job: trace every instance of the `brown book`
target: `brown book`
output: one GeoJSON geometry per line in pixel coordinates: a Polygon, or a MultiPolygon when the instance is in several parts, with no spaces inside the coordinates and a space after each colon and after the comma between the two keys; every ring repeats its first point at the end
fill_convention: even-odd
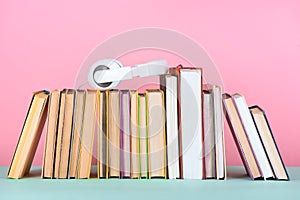
{"type": "Polygon", "coordinates": [[[98,96],[97,94],[98,100],[97,99],[98,105],[98,156],[97,160],[98,170],[98,178],[106,178],[106,173],[107,153],[107,143],[106,145],[107,140],[107,136],[106,111],[106,92],[102,91],[98,91],[98,96]]]}
{"type": "Polygon", "coordinates": [[[165,115],[164,110],[165,112],[164,101],[164,93],[160,90],[146,90],[146,115],[147,123],[146,121],[148,132],[148,166],[149,178],[166,178],[166,144],[165,121],[165,115]]]}
{"type": "Polygon", "coordinates": [[[117,90],[111,90],[107,92],[107,113],[108,119],[107,117],[108,133],[108,139],[107,143],[108,147],[108,165],[107,163],[108,171],[108,177],[117,178],[121,177],[120,176],[120,98],[119,91],[117,90]]]}
{"type": "Polygon", "coordinates": [[[59,113],[60,101],[60,92],[59,90],[56,90],[52,91],[49,97],[48,116],[47,128],[45,144],[44,153],[43,163],[42,178],[53,178],[54,176],[53,172],[54,172],[55,151],[56,145],[57,129],[59,113]]]}
{"type": "Polygon", "coordinates": [[[259,135],[267,155],[269,161],[276,179],[281,180],[289,180],[289,177],[282,159],[278,148],[276,143],[266,116],[265,112],[258,106],[251,106],[250,109],[251,114],[256,126],[259,135]]]}
{"type": "Polygon", "coordinates": [[[139,139],[139,147],[140,167],[140,177],[143,178],[148,178],[148,149],[147,132],[147,128],[146,109],[146,98],[145,94],[138,94],[138,123],[139,133],[138,131],[139,139]]]}
{"type": "Polygon", "coordinates": [[[64,89],[61,95],[61,101],[60,112],[58,129],[56,157],[55,164],[55,178],[68,178],[69,161],[70,155],[71,140],[73,125],[73,118],[74,98],[74,94],[75,94],[74,90],[70,89],[64,89]]]}
{"type": "Polygon", "coordinates": [[[96,118],[97,100],[97,91],[95,90],[86,90],[84,109],[84,114],[82,128],[82,132],[80,144],[80,151],[78,163],[78,171],[77,178],[90,178],[90,174],[92,162],[93,152],[93,148],[95,129],[96,118]]]}
{"type": "Polygon", "coordinates": [[[83,116],[85,101],[85,91],[83,90],[77,90],[76,92],[74,112],[73,132],[71,142],[72,146],[70,156],[69,173],[69,177],[74,179],[77,175],[78,165],[77,167],[79,155],[80,144],[82,129],[83,116]]]}
{"type": "Polygon", "coordinates": [[[131,133],[130,132],[131,140],[131,178],[140,178],[140,172],[139,155],[138,140],[139,142],[138,131],[138,92],[136,91],[131,91],[130,94],[130,113],[131,123],[130,127],[131,133]]]}
{"type": "Polygon", "coordinates": [[[48,98],[49,92],[45,91],[34,92],[33,94],[29,108],[26,116],[20,136],[9,168],[7,174],[8,178],[21,178],[28,174],[40,139],[43,129],[47,115],[48,98]]]}
{"type": "Polygon", "coordinates": [[[224,94],[223,97],[223,101],[226,112],[226,118],[234,139],[242,160],[248,174],[252,179],[257,179],[262,177],[260,170],[250,144],[249,142],[241,120],[239,116],[239,114],[235,106],[234,102],[232,98],[229,94],[224,94]]]}

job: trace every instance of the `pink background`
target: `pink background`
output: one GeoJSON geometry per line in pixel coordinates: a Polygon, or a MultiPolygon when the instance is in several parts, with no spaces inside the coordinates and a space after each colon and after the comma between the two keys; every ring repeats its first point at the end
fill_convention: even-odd
{"type": "MultiPolygon", "coordinates": [[[[300,1],[281,0],[259,1],[207,1],[138,1],[85,1],[81,3],[69,0],[57,1],[30,1],[0,0],[0,60],[1,72],[0,87],[2,92],[0,107],[0,165],[8,165],[12,156],[23,122],[28,106],[32,92],[45,88],[49,89],[73,87],[80,65],[91,50],[99,44],[111,36],[130,29],[142,27],[160,27],[178,31],[194,39],[206,49],[218,67],[222,77],[226,91],[230,93],[238,92],[244,94],[249,104],[258,104],[266,110],[272,128],[286,166],[300,165],[299,149],[300,143],[299,130],[300,94],[299,90],[300,82],[300,1]]],[[[230,133],[226,131],[226,149],[228,165],[240,165],[241,161],[230,133]]],[[[41,165],[44,139],[42,137],[34,164],[41,165]]],[[[176,65],[175,60],[169,60],[170,63],[176,65]]]]}

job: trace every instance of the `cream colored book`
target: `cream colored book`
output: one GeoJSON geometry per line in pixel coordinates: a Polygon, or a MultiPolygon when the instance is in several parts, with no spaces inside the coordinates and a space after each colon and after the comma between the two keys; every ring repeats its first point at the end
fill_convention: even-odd
{"type": "Polygon", "coordinates": [[[97,91],[95,90],[88,90],[90,89],[86,90],[85,101],[83,119],[82,130],[82,134],[80,144],[80,151],[78,163],[78,171],[77,178],[90,178],[90,174],[92,162],[93,152],[93,147],[95,130],[96,116],[96,111],[97,103],[96,105],[97,95],[97,91]]]}
{"type": "Polygon", "coordinates": [[[59,118],[57,128],[56,147],[55,152],[56,150],[55,157],[54,174],[54,178],[59,178],[59,172],[61,156],[62,144],[63,129],[65,110],[66,92],[67,90],[65,89],[61,92],[60,99],[59,118]]]}
{"type": "Polygon", "coordinates": [[[216,162],[215,141],[215,137],[214,114],[213,97],[212,92],[205,90],[203,92],[203,104],[204,110],[203,108],[204,118],[204,145],[205,165],[205,174],[207,179],[215,178],[216,170],[216,162]]]}
{"type": "Polygon", "coordinates": [[[97,95],[98,99],[98,147],[97,163],[98,167],[98,178],[106,178],[106,172],[107,154],[107,128],[106,119],[107,121],[106,112],[106,92],[104,91],[98,91],[97,95]]]}
{"type": "Polygon", "coordinates": [[[167,163],[166,162],[166,144],[165,121],[165,116],[164,97],[164,93],[160,90],[146,90],[146,112],[148,145],[148,168],[149,178],[167,178],[166,167],[167,163]]]}
{"type": "Polygon", "coordinates": [[[8,178],[21,178],[28,174],[37,148],[47,115],[48,98],[49,92],[45,91],[34,92],[33,94],[29,108],[26,116],[20,136],[9,168],[7,174],[8,178]]]}
{"type": "Polygon", "coordinates": [[[108,120],[107,118],[108,128],[108,143],[107,141],[108,149],[108,177],[117,178],[121,177],[120,176],[120,95],[118,90],[111,90],[107,92],[107,98],[108,104],[107,102],[108,109],[107,107],[107,112],[108,120]]]}
{"type": "Polygon", "coordinates": [[[143,178],[148,178],[148,150],[147,133],[146,114],[146,98],[145,94],[139,94],[138,97],[138,117],[139,137],[139,145],[140,165],[140,177],[143,178]]]}
{"type": "Polygon", "coordinates": [[[279,180],[289,180],[289,177],[286,169],[282,159],[274,137],[265,113],[263,109],[262,109],[258,106],[253,106],[249,108],[259,134],[261,140],[269,160],[271,166],[273,170],[275,178],[279,180]]]}
{"type": "Polygon", "coordinates": [[[121,90],[120,93],[120,160],[120,167],[121,165],[120,171],[121,175],[120,173],[121,178],[130,178],[131,176],[131,150],[130,129],[130,95],[129,90],[121,90]]]}
{"type": "Polygon", "coordinates": [[[57,130],[58,119],[59,115],[60,97],[60,92],[59,90],[55,90],[53,91],[52,91],[49,97],[48,116],[45,145],[44,152],[43,164],[42,173],[42,178],[53,178],[54,176],[53,172],[54,172],[55,151],[56,146],[57,130]]]}
{"type": "Polygon", "coordinates": [[[71,89],[68,89],[63,91],[63,97],[65,98],[64,103],[64,107],[62,115],[61,115],[63,119],[58,121],[60,122],[59,126],[60,130],[57,140],[57,148],[59,144],[59,151],[56,151],[56,154],[59,153],[59,160],[55,160],[56,164],[58,165],[57,170],[56,178],[68,178],[69,160],[70,157],[71,139],[73,128],[73,118],[74,100],[74,96],[75,92],[71,89]]]}
{"type": "Polygon", "coordinates": [[[138,92],[136,91],[130,91],[130,123],[131,148],[131,178],[140,178],[140,169],[139,152],[138,143],[139,145],[138,128],[138,92]]]}
{"type": "Polygon", "coordinates": [[[74,110],[73,129],[72,140],[71,138],[72,143],[71,154],[70,153],[69,176],[70,178],[74,178],[77,176],[79,152],[80,148],[81,135],[82,131],[83,115],[84,111],[85,99],[85,91],[83,90],[77,90],[76,92],[75,105],[74,110]]]}

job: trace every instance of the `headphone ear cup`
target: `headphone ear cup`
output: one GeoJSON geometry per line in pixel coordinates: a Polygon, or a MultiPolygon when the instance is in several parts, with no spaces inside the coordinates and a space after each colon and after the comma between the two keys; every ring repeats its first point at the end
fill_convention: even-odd
{"type": "Polygon", "coordinates": [[[94,77],[95,72],[102,70],[106,70],[119,69],[123,67],[123,66],[120,62],[115,59],[110,59],[110,58],[108,59],[103,59],[95,62],[90,68],[88,76],[88,80],[91,86],[100,90],[107,90],[112,89],[119,85],[120,81],[109,82],[103,83],[98,83],[102,81],[97,82],[94,77]]]}

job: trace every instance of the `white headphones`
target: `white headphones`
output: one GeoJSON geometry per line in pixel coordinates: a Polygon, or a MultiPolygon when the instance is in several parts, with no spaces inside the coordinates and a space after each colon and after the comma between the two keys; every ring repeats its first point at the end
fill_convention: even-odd
{"type": "Polygon", "coordinates": [[[156,76],[166,74],[168,71],[168,66],[166,60],[161,60],[153,61],[146,63],[142,64],[138,64],[133,67],[128,66],[124,67],[118,60],[112,59],[104,59],[96,62],[91,66],[88,75],[88,80],[91,85],[95,88],[101,90],[107,90],[115,88],[122,80],[126,80],[131,79],[134,77],[141,77],[156,76]]]}

